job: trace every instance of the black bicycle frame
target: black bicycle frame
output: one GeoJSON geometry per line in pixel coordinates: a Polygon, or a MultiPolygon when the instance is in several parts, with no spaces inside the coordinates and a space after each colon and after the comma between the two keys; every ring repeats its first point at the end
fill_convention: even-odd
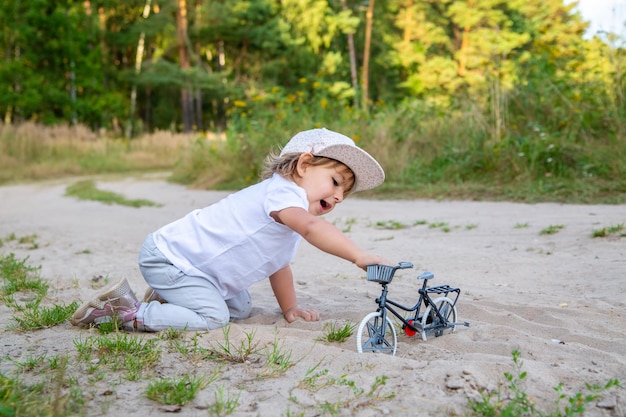
{"type": "Polygon", "coordinates": [[[388,284],[382,284],[383,289],[380,297],[376,299],[378,306],[378,311],[382,311],[382,321],[383,331],[385,330],[386,314],[386,309],[390,312],[406,326],[408,326],[415,331],[422,331],[422,329],[414,327],[408,320],[403,317],[392,307],[390,305],[394,306],[406,312],[416,312],[415,316],[414,323],[419,313],[419,309],[423,301],[424,301],[425,306],[429,305],[430,298],[426,293],[426,299],[424,299],[424,295],[420,289],[420,296],[417,303],[412,307],[407,307],[390,299],[387,298],[388,288],[388,284]]]}
{"type": "MultiPolygon", "coordinates": [[[[382,319],[383,335],[385,330],[386,314],[386,309],[390,312],[406,326],[412,330],[420,332],[424,330],[418,321],[421,305],[423,302],[425,310],[431,304],[433,312],[437,315],[439,321],[444,325],[441,327],[447,327],[447,320],[441,313],[428,294],[427,283],[425,279],[422,287],[418,291],[420,296],[416,304],[412,307],[408,307],[387,298],[388,288],[388,284],[382,284],[383,289],[380,297],[375,300],[379,304],[378,311],[382,310],[382,319]],[[406,312],[415,312],[411,322],[403,317],[390,305],[394,306],[406,312]]],[[[433,287],[434,293],[447,295],[451,292],[457,292],[457,300],[459,290],[446,285],[439,287],[433,287]],[[444,291],[439,291],[440,287],[444,291]]],[[[456,298],[453,303],[453,307],[456,303],[456,298]]]]}

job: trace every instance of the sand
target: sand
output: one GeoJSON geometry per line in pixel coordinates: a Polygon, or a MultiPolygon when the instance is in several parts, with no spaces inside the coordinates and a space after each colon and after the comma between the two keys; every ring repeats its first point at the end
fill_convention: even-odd
{"type": "MultiPolygon", "coordinates": [[[[365,315],[375,310],[380,285],[366,281],[364,272],[303,242],[293,263],[299,304],[319,310],[321,321],[287,323],[280,313],[267,280],[250,287],[254,305],[252,318],[230,324],[229,338],[237,344],[251,335],[261,352],[240,364],[186,358],[160,341],[163,347],[158,365],[134,382],[114,373],[103,381],[87,376],[87,365],[72,361],[86,395],[89,415],[143,415],[174,410],[184,416],[209,415],[217,395],[237,403],[232,416],[358,415],[443,416],[466,414],[468,401],[480,399],[480,393],[506,392],[504,372],[514,372],[512,351],[519,350],[527,376],[521,386],[542,411],[554,412],[555,388],[560,382],[567,397],[585,391],[585,383],[602,385],[614,377],[626,383],[626,238],[616,234],[598,239],[591,236],[594,230],[626,223],[626,206],[541,204],[433,200],[387,201],[360,199],[357,195],[344,201],[326,218],[366,249],[394,261],[411,261],[416,267],[399,272],[390,286],[390,297],[411,306],[417,300],[418,273],[431,270],[435,275],[432,285],[448,284],[462,289],[457,305],[459,320],[472,323],[440,337],[406,337],[399,328],[396,356],[357,352],[355,334],[342,344],[320,340],[330,325],[358,324],[365,315]],[[214,374],[219,376],[190,403],[182,407],[166,407],[144,397],[147,383],[159,378],[214,374]],[[293,364],[284,372],[268,377],[265,353],[275,345],[293,364]],[[555,234],[540,233],[551,225],[555,234]]],[[[41,266],[40,276],[50,283],[49,303],[83,302],[96,293],[98,285],[126,277],[140,297],[146,288],[137,266],[137,252],[148,233],[196,208],[211,204],[229,193],[192,190],[156,178],[125,178],[98,182],[98,186],[134,198],[150,199],[161,206],[136,208],[81,201],[63,195],[71,180],[0,187],[0,237],[36,235],[37,248],[6,241],[0,251],[41,266]]],[[[0,305],[1,353],[0,372],[18,372],[14,363],[43,355],[77,355],[75,341],[98,335],[96,330],[74,328],[69,322],[47,329],[24,332],[9,330],[12,312],[0,305]]],[[[587,416],[626,416],[626,394],[623,388],[613,388],[587,406],[587,416]]],[[[186,333],[206,349],[225,339],[219,330],[200,334],[186,333]]],[[[140,334],[147,338],[158,338],[159,334],[140,334]]]]}

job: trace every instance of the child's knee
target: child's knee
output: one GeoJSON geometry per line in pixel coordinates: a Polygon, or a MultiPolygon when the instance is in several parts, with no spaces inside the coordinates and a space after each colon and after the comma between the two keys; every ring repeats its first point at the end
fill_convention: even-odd
{"type": "Polygon", "coordinates": [[[220,328],[225,326],[229,323],[230,319],[230,315],[228,309],[213,310],[209,312],[204,314],[200,314],[207,324],[207,329],[212,330],[220,328]]]}
{"type": "Polygon", "coordinates": [[[233,298],[226,301],[230,314],[231,319],[244,319],[249,317],[252,309],[252,305],[251,298],[248,291],[245,290],[237,296],[233,298]]]}

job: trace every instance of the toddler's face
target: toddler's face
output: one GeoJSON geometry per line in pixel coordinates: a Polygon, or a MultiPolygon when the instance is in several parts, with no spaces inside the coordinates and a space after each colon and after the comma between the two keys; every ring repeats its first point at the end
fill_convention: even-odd
{"type": "Polygon", "coordinates": [[[336,205],[344,200],[346,188],[352,183],[353,173],[343,165],[305,165],[302,169],[300,177],[297,181],[298,185],[305,189],[309,203],[309,212],[317,216],[326,214],[333,210],[336,205]]]}

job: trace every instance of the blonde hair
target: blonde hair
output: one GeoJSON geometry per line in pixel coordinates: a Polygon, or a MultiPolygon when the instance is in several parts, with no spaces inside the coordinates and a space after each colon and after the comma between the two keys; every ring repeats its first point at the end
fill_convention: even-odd
{"type": "MultiPolygon", "coordinates": [[[[282,155],[272,152],[265,158],[263,170],[261,174],[261,179],[264,180],[272,177],[273,174],[276,173],[293,181],[298,176],[297,169],[297,165],[302,153],[289,153],[282,155]]],[[[330,158],[314,155],[305,163],[315,166],[319,166],[344,167],[345,171],[350,173],[346,183],[344,194],[346,196],[353,190],[355,183],[355,176],[351,169],[341,162],[330,158]]]]}

